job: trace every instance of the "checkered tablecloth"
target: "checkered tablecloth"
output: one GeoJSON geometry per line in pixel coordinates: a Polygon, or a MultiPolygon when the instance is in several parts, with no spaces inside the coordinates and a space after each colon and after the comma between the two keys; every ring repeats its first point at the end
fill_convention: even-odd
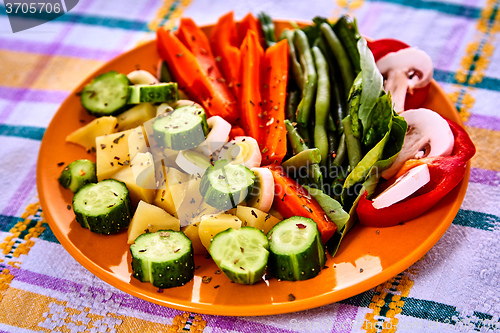
{"type": "Polygon", "coordinates": [[[0,332],[328,332],[487,332],[500,331],[500,20],[500,0],[290,0],[286,1],[170,0],[81,0],[72,10],[55,20],[22,32],[12,33],[4,2],[0,5],[0,332]],[[361,34],[375,38],[397,38],[426,51],[434,61],[436,79],[456,106],[478,150],[473,159],[469,187],[460,211],[443,237],[422,259],[389,281],[350,299],[311,310],[282,315],[255,317],[231,317],[204,315],[162,307],[131,296],[100,280],[74,260],[57,241],[44,218],[37,196],[36,179],[37,157],[44,131],[66,96],[93,71],[114,57],[153,37],[153,31],[160,25],[174,27],[180,16],[191,16],[198,24],[213,23],[230,9],[238,19],[250,11],[256,14],[264,10],[273,17],[309,20],[318,15],[334,18],[346,13],[356,16],[361,34]]]}

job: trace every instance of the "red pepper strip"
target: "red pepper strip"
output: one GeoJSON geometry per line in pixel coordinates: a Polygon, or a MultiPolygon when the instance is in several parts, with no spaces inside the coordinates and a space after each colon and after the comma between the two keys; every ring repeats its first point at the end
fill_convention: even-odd
{"type": "Polygon", "coordinates": [[[455,138],[454,149],[450,156],[443,156],[424,158],[418,161],[428,164],[431,181],[413,195],[405,200],[394,204],[385,208],[377,209],[373,207],[373,201],[367,199],[367,193],[365,192],[360,199],[356,210],[360,223],[367,226],[378,227],[384,227],[393,226],[405,221],[414,219],[429,210],[456,186],[460,183],[464,176],[467,162],[475,153],[475,147],[466,131],[457,124],[449,120],[447,120],[455,138]]]}
{"type": "Polygon", "coordinates": [[[246,36],[248,31],[250,30],[255,32],[258,38],[259,43],[263,47],[263,43],[264,39],[261,31],[261,27],[260,22],[252,13],[248,13],[240,22],[238,25],[238,37],[239,45],[241,45],[246,36]]]}
{"type": "MultiPolygon", "coordinates": [[[[410,47],[409,45],[401,41],[394,39],[378,39],[380,40],[370,41],[367,42],[368,46],[372,52],[374,57],[375,61],[377,61],[389,53],[398,51],[402,49],[410,47]]],[[[421,88],[417,88],[413,90],[413,93],[407,92],[405,100],[405,110],[414,109],[419,108],[428,96],[430,88],[430,84],[426,86],[421,88]]]]}
{"type": "Polygon", "coordinates": [[[233,12],[229,12],[221,17],[211,31],[209,38],[210,43],[214,55],[218,61],[219,66],[228,83],[228,86],[232,91],[237,100],[239,97],[239,82],[238,84],[241,58],[241,53],[239,48],[236,24],[233,18],[233,12]]]}
{"type": "Polygon", "coordinates": [[[191,18],[182,18],[177,33],[178,37],[193,54],[202,70],[203,74],[207,77],[213,92],[213,97],[222,102],[224,107],[216,113],[229,122],[234,124],[238,116],[238,112],[235,98],[232,92],[231,92],[225,79],[220,72],[218,65],[212,53],[210,44],[206,35],[196,24],[191,18]]]}
{"type": "Polygon", "coordinates": [[[289,218],[293,216],[301,216],[313,219],[318,226],[318,229],[321,235],[321,239],[324,244],[333,236],[337,228],[335,223],[330,220],[322,208],[312,196],[300,185],[287,175],[282,166],[267,166],[272,172],[275,184],[275,195],[273,203],[273,207],[285,218],[289,218]]]}
{"type": "Polygon", "coordinates": [[[241,85],[240,112],[241,126],[247,135],[253,137],[260,144],[262,125],[259,117],[261,117],[261,98],[260,87],[261,77],[260,70],[264,52],[258,40],[258,37],[254,31],[248,30],[247,36],[244,40],[241,46],[241,62],[240,79],[241,85]]]}
{"type": "Polygon", "coordinates": [[[230,122],[234,122],[238,116],[234,101],[229,101],[214,89],[213,82],[204,74],[203,70],[198,61],[192,52],[170,31],[161,28],[157,30],[157,46],[160,57],[166,61],[175,79],[179,83],[179,88],[184,90],[190,98],[196,101],[202,105],[207,113],[207,117],[218,115],[230,122]]]}
{"type": "Polygon", "coordinates": [[[263,143],[261,148],[262,156],[262,165],[275,164],[280,164],[286,154],[287,148],[286,130],[284,122],[285,118],[286,91],[287,87],[288,67],[288,44],[286,40],[283,40],[266,49],[265,54],[264,61],[261,67],[262,71],[263,82],[261,91],[262,99],[262,122],[264,127],[261,133],[261,138],[259,142],[263,143]]]}

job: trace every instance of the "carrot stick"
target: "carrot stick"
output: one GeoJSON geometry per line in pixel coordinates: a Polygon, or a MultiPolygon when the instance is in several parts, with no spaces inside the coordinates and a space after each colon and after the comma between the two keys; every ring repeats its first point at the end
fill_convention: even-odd
{"type": "Polygon", "coordinates": [[[157,30],[157,46],[160,57],[166,61],[174,77],[179,84],[179,88],[184,90],[190,98],[201,104],[204,108],[208,116],[219,115],[231,123],[235,123],[238,116],[235,101],[226,99],[218,90],[214,89],[213,80],[211,80],[204,74],[203,70],[194,54],[170,31],[161,28],[157,30]]]}
{"type": "Polygon", "coordinates": [[[245,133],[243,129],[237,125],[233,125],[230,131],[229,138],[231,140],[232,140],[236,137],[241,136],[245,136],[245,133]]]}
{"type": "Polygon", "coordinates": [[[241,58],[241,53],[239,48],[236,24],[233,17],[233,12],[231,11],[221,17],[211,31],[209,38],[209,41],[214,55],[224,76],[228,83],[228,86],[238,100],[239,97],[239,82],[238,84],[241,58]]]}
{"type": "Polygon", "coordinates": [[[260,68],[264,52],[258,40],[258,37],[253,30],[248,30],[247,34],[241,46],[241,60],[240,79],[241,85],[240,112],[241,126],[246,134],[256,139],[259,144],[261,144],[261,120],[261,101],[260,84],[261,80],[260,76],[260,68]]]}
{"type": "Polygon", "coordinates": [[[220,70],[215,58],[212,53],[210,44],[206,35],[196,24],[191,18],[181,18],[180,25],[177,34],[178,37],[193,54],[201,68],[203,73],[208,79],[213,90],[214,95],[226,105],[222,114],[218,114],[231,123],[235,121],[238,116],[236,101],[233,94],[229,89],[228,85],[220,70]]]}
{"type": "Polygon", "coordinates": [[[283,40],[266,49],[262,69],[263,84],[261,88],[262,102],[262,119],[264,127],[260,134],[263,145],[261,150],[262,154],[262,165],[275,164],[280,164],[286,153],[287,149],[286,130],[284,122],[285,118],[286,95],[288,71],[288,44],[286,40],[283,40]]]}
{"type": "Polygon", "coordinates": [[[273,203],[273,207],[285,218],[289,218],[293,216],[301,216],[313,219],[318,226],[322,241],[325,244],[333,235],[337,228],[335,223],[331,221],[317,201],[311,196],[307,190],[288,176],[282,166],[267,166],[271,170],[275,184],[275,195],[273,203]]]}
{"type": "Polygon", "coordinates": [[[252,13],[248,13],[238,24],[238,37],[239,45],[241,45],[247,34],[247,31],[251,30],[255,32],[258,38],[259,43],[262,47],[264,45],[263,42],[264,40],[262,30],[261,32],[260,21],[252,13]]]}

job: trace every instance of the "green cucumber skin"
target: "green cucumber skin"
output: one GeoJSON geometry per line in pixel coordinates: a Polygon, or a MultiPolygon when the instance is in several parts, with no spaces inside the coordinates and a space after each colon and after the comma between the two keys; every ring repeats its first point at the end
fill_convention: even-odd
{"type": "Polygon", "coordinates": [[[294,216],[280,222],[269,231],[267,235],[270,243],[270,250],[268,266],[270,271],[273,276],[280,280],[294,281],[301,280],[306,280],[317,276],[326,263],[326,252],[321,240],[321,236],[317,228],[316,224],[312,219],[299,216],[294,216]],[[287,223],[294,224],[301,223],[307,226],[314,226],[315,230],[314,238],[311,242],[310,246],[301,252],[293,253],[276,253],[273,248],[273,235],[278,229],[283,227],[287,223]]]}
{"type": "MultiPolygon", "coordinates": [[[[209,173],[221,165],[228,163],[226,160],[219,160],[214,163],[214,166],[209,166],[201,180],[199,189],[207,204],[218,209],[225,210],[235,208],[242,202],[249,200],[255,187],[255,175],[253,175],[253,183],[241,190],[234,193],[228,193],[222,192],[214,188],[213,187],[209,179],[209,173]]],[[[242,165],[240,166],[247,169],[251,172],[249,169],[242,165]]]]}
{"type": "MultiPolygon", "coordinates": [[[[126,197],[117,205],[113,207],[108,213],[95,216],[85,214],[79,211],[77,202],[75,206],[75,201],[78,200],[78,193],[74,196],[72,201],[73,209],[77,221],[82,227],[99,234],[107,234],[105,235],[116,233],[129,226],[132,215],[132,206],[130,196],[127,188],[126,197]]],[[[92,186],[96,184],[90,183],[81,188],[79,192],[87,186],[92,186]]],[[[105,181],[112,181],[119,182],[115,180],[102,180],[105,181]]],[[[126,189],[125,183],[121,182],[125,188],[126,189]]]]}
{"type": "MultiPolygon", "coordinates": [[[[269,255],[269,244],[265,235],[259,230],[253,227],[245,226],[238,230],[231,228],[229,228],[217,234],[212,241],[208,252],[212,255],[212,258],[221,271],[233,282],[240,284],[251,285],[260,281],[266,272],[269,255]],[[265,264],[255,271],[251,271],[247,269],[240,271],[223,264],[220,259],[216,257],[216,247],[221,245],[218,244],[217,237],[221,234],[221,239],[225,236],[237,232],[245,232],[246,231],[251,232],[260,233],[262,237],[263,243],[262,245],[265,250],[258,254],[264,257],[260,259],[265,264]]],[[[243,248],[247,247],[243,244],[240,244],[243,248]]],[[[250,255],[258,255],[255,252],[250,255]]],[[[241,255],[245,254],[243,251],[241,255]]],[[[238,235],[234,236],[238,238],[238,235]]]]}
{"type": "Polygon", "coordinates": [[[126,75],[113,71],[109,71],[109,72],[98,75],[88,84],[84,88],[80,96],[81,103],[88,113],[97,117],[114,115],[115,116],[123,112],[126,108],[130,93],[129,88],[130,83],[126,75]],[[109,80],[114,85],[105,89],[99,89],[99,81],[109,80]]]}
{"type": "Polygon", "coordinates": [[[304,252],[292,255],[287,255],[277,254],[270,251],[268,266],[272,275],[278,279],[291,281],[306,280],[317,276],[323,267],[326,261],[326,255],[320,238],[318,235],[314,244],[304,252]]]}
{"type": "Polygon", "coordinates": [[[153,122],[154,139],[161,147],[179,151],[182,150],[187,150],[198,147],[205,140],[209,130],[206,115],[204,111],[198,115],[201,117],[200,126],[196,126],[195,128],[187,129],[189,136],[185,132],[175,133],[168,133],[157,128],[153,122]]]}
{"type": "Polygon", "coordinates": [[[178,87],[176,82],[171,82],[167,83],[163,83],[155,85],[133,86],[129,86],[129,97],[127,103],[129,104],[152,103],[174,102],[179,99],[178,91],[178,87]]]}
{"type": "Polygon", "coordinates": [[[69,189],[74,193],[75,193],[84,186],[89,183],[97,183],[96,168],[96,164],[89,160],[85,159],[81,159],[72,162],[65,167],[61,173],[58,179],[59,182],[64,188],[69,189]],[[86,171],[84,175],[80,175],[80,170],[86,171]]]}
{"type": "MultiPolygon", "coordinates": [[[[194,253],[191,241],[189,241],[189,248],[184,255],[174,260],[167,260],[160,262],[150,261],[138,258],[134,252],[133,244],[130,249],[132,257],[132,263],[133,277],[142,282],[149,282],[154,286],[160,288],[169,288],[182,286],[190,281],[194,276],[194,253]],[[150,271],[151,273],[152,281],[150,281],[150,271]]],[[[168,231],[170,233],[179,233],[171,230],[161,230],[156,233],[168,231]]],[[[184,234],[183,236],[187,238],[184,234]]]]}

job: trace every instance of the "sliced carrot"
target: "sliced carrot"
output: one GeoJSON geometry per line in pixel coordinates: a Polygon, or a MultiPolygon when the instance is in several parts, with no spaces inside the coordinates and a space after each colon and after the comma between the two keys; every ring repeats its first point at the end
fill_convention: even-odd
{"type": "Polygon", "coordinates": [[[239,82],[238,84],[241,58],[241,53],[239,48],[236,24],[233,17],[233,13],[232,11],[220,17],[218,21],[211,31],[209,38],[210,43],[213,53],[226,80],[227,80],[229,89],[231,89],[234,95],[238,100],[239,96],[239,82]]]}
{"type": "Polygon", "coordinates": [[[331,221],[317,201],[309,194],[309,192],[294,180],[288,176],[282,166],[267,166],[271,170],[275,184],[275,195],[273,203],[273,207],[285,218],[289,218],[293,216],[301,216],[313,219],[316,223],[321,236],[322,242],[325,243],[333,236],[337,228],[335,223],[331,221]]]}
{"type": "Polygon", "coordinates": [[[260,25],[260,21],[252,13],[248,13],[238,24],[238,37],[239,45],[241,45],[247,34],[247,31],[251,30],[255,32],[258,38],[259,44],[263,47],[263,36],[260,25]]]}
{"type": "Polygon", "coordinates": [[[258,37],[253,30],[248,30],[247,34],[241,46],[241,62],[240,79],[241,85],[240,108],[240,112],[241,126],[246,134],[256,139],[259,144],[261,137],[260,133],[263,127],[261,120],[261,98],[260,87],[261,77],[260,68],[264,53],[263,49],[258,41],[258,37]]]}
{"type": "Polygon", "coordinates": [[[241,136],[245,136],[245,131],[240,127],[236,125],[233,125],[230,132],[229,137],[230,140],[232,140],[236,137],[241,136]]]}
{"type": "Polygon", "coordinates": [[[177,36],[192,53],[195,57],[202,70],[203,74],[207,77],[213,91],[213,97],[221,101],[224,105],[223,110],[219,110],[218,115],[224,118],[230,123],[234,123],[238,116],[236,100],[220,70],[216,60],[212,53],[211,47],[208,38],[202,30],[196,24],[191,18],[182,18],[178,29],[177,36]]]}
{"type": "Polygon", "coordinates": [[[280,164],[286,153],[287,149],[286,130],[284,122],[285,118],[286,91],[287,87],[288,69],[288,44],[286,40],[283,40],[270,47],[266,50],[261,70],[263,81],[261,89],[262,103],[262,117],[263,127],[260,140],[263,143],[261,148],[263,165],[274,164],[280,164]]]}

